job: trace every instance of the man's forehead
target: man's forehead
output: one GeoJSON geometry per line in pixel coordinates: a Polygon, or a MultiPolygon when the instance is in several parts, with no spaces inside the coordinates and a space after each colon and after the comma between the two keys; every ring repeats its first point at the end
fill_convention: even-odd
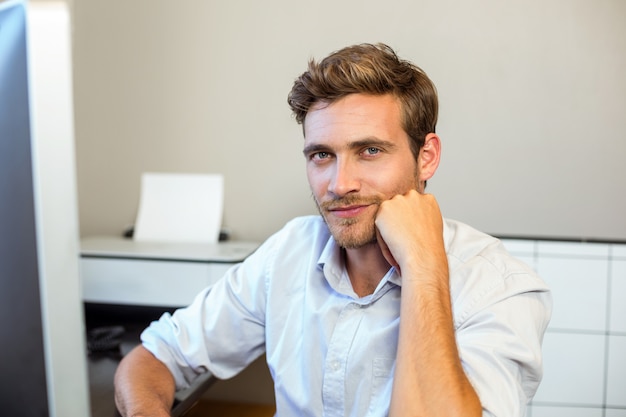
{"type": "Polygon", "coordinates": [[[331,136],[357,137],[361,139],[368,136],[382,137],[396,134],[402,127],[399,104],[395,98],[390,96],[377,96],[354,94],[342,98],[331,103],[325,102],[319,102],[312,106],[304,120],[303,131],[306,139],[313,137],[320,139],[331,136]]]}

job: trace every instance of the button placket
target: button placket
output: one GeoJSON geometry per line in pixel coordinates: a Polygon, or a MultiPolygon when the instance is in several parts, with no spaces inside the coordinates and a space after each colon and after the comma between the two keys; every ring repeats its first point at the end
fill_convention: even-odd
{"type": "Polygon", "coordinates": [[[360,310],[359,305],[355,303],[350,303],[345,305],[337,320],[335,327],[331,336],[325,363],[322,392],[324,408],[324,415],[327,417],[343,417],[345,405],[346,364],[353,341],[361,320],[363,314],[359,314],[360,310]]]}

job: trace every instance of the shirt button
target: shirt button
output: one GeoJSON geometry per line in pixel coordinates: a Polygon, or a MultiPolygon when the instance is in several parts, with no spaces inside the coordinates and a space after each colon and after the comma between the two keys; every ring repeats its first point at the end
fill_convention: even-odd
{"type": "Polygon", "coordinates": [[[335,360],[330,363],[330,367],[332,371],[337,371],[341,368],[341,364],[340,361],[336,360],[335,360]]]}

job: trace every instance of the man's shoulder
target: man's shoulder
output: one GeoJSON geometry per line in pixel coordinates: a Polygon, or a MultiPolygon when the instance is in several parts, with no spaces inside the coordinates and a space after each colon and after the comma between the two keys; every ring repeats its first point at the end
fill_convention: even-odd
{"type": "Polygon", "coordinates": [[[296,217],[290,220],[265,243],[272,242],[272,244],[287,249],[294,249],[303,245],[310,248],[314,241],[324,245],[330,237],[329,231],[322,217],[318,215],[307,215],[296,217]]]}
{"type": "Polygon", "coordinates": [[[447,254],[460,260],[470,259],[481,253],[495,249],[500,249],[501,243],[498,239],[467,224],[456,220],[444,218],[444,238],[447,254]]]}
{"type": "Polygon", "coordinates": [[[533,273],[532,269],[509,253],[500,239],[478,230],[462,222],[450,219],[445,219],[444,233],[448,257],[460,263],[471,263],[475,264],[481,261],[491,265],[496,270],[503,274],[511,273],[511,270],[521,269],[525,272],[533,273]]]}
{"type": "Polygon", "coordinates": [[[305,215],[301,216],[298,216],[290,220],[286,223],[285,227],[294,227],[298,228],[305,227],[316,227],[325,226],[323,218],[319,215],[305,215]]]}
{"type": "Polygon", "coordinates": [[[320,234],[326,236],[329,234],[327,226],[321,216],[317,215],[306,215],[302,216],[296,217],[287,222],[279,232],[280,233],[292,235],[293,234],[302,234],[307,236],[320,235],[320,234]]]}
{"type": "Polygon", "coordinates": [[[471,317],[506,300],[512,300],[523,294],[532,296],[544,307],[536,307],[542,309],[541,317],[547,317],[551,308],[549,288],[532,267],[509,253],[499,239],[477,230],[463,223],[452,220],[446,220],[445,225],[446,241],[450,275],[450,288],[453,304],[455,327],[459,328],[471,317]]]}
{"type": "Polygon", "coordinates": [[[482,294],[487,297],[504,297],[529,291],[546,291],[547,287],[543,281],[529,265],[510,254],[500,240],[461,222],[446,219],[445,223],[446,245],[448,256],[452,294],[461,298],[470,296],[473,300],[476,294],[482,294]]]}
{"type": "Polygon", "coordinates": [[[284,226],[265,241],[254,254],[253,259],[276,273],[272,276],[292,277],[296,268],[308,268],[312,264],[316,264],[320,256],[330,239],[330,234],[323,220],[318,216],[301,216],[288,221],[284,226]],[[281,271],[286,273],[277,273],[281,271]]]}

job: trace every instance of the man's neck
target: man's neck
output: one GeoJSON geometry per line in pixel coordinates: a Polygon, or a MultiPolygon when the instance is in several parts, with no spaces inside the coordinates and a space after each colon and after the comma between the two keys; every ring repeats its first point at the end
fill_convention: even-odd
{"type": "Polygon", "coordinates": [[[354,290],[359,297],[363,297],[373,293],[381,280],[389,270],[390,264],[386,261],[378,244],[375,242],[357,249],[344,249],[345,263],[346,269],[354,290]]]}

